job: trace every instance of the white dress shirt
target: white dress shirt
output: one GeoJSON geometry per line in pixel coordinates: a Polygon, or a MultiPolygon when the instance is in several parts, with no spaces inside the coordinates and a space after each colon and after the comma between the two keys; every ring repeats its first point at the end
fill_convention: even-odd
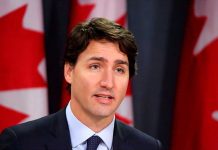
{"type": "Polygon", "coordinates": [[[100,137],[100,138],[104,141],[100,143],[97,149],[98,150],[112,150],[112,146],[113,136],[114,127],[115,117],[114,117],[112,122],[105,128],[101,131],[97,133],[96,133],[89,128],[77,119],[72,112],[70,105],[70,102],[69,102],[66,109],[66,114],[67,122],[69,127],[71,142],[72,146],[72,150],[86,150],[87,144],[86,140],[90,137],[94,135],[96,135],[100,137]]]}

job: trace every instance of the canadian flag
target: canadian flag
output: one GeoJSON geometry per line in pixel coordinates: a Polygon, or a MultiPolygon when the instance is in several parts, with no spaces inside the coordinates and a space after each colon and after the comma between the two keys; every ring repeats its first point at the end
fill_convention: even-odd
{"type": "Polygon", "coordinates": [[[218,8],[217,10],[218,1],[214,0],[194,0],[192,3],[188,20],[187,27],[182,54],[181,65],[178,83],[177,95],[176,102],[174,122],[172,136],[172,150],[218,150],[218,8]]]}
{"type": "MultiPolygon", "coordinates": [[[[126,7],[126,0],[72,0],[72,7],[71,16],[70,29],[71,29],[78,23],[82,21],[89,20],[94,17],[103,17],[108,19],[113,20],[123,26],[126,26],[126,18],[127,14],[126,7]]],[[[130,125],[133,125],[133,118],[132,101],[131,90],[131,86],[129,86],[128,89],[127,94],[117,111],[116,117],[122,121],[130,125]]],[[[64,106],[69,100],[69,95],[67,99],[66,97],[66,92],[65,88],[63,94],[65,98],[63,98],[62,106],[64,106]]]]}
{"type": "Polygon", "coordinates": [[[42,16],[42,9],[41,0],[21,0],[17,1],[11,0],[1,0],[0,3],[0,131],[4,128],[13,125],[38,118],[47,114],[48,113],[47,98],[47,88],[45,67],[43,27],[42,16]]]}

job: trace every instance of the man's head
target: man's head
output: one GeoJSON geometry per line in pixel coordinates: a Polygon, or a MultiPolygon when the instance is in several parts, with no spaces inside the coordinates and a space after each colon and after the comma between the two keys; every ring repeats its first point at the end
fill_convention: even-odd
{"type": "Polygon", "coordinates": [[[125,96],[129,80],[130,77],[134,75],[135,71],[135,59],[137,51],[133,36],[131,33],[120,26],[112,22],[102,18],[96,18],[88,22],[77,25],[72,32],[68,40],[65,58],[65,69],[64,67],[65,78],[68,84],[71,85],[71,107],[74,114],[77,118],[88,126],[90,126],[89,122],[100,120],[109,120],[105,122],[110,122],[116,110],[125,96]]]}
{"type": "Polygon", "coordinates": [[[136,70],[136,63],[137,47],[134,38],[133,34],[121,26],[113,22],[103,18],[93,18],[92,20],[82,23],[78,24],[72,31],[69,37],[68,37],[65,55],[65,63],[69,63],[74,66],[76,64],[78,56],[86,49],[88,45],[91,40],[104,40],[102,39],[109,41],[109,42],[118,43],[120,49],[123,53],[127,55],[129,62],[129,66],[130,78],[135,74],[136,70]]]}

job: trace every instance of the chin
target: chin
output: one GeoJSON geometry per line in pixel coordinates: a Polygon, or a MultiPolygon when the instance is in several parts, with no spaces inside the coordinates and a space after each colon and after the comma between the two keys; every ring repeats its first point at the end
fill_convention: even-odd
{"type": "Polygon", "coordinates": [[[99,112],[101,111],[95,112],[95,115],[100,117],[103,118],[107,118],[115,115],[114,111],[108,111],[102,110],[104,111],[99,112]]]}

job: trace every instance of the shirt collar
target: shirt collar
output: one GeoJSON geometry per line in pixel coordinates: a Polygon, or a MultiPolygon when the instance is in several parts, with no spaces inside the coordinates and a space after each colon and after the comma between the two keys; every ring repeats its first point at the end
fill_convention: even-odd
{"type": "Polygon", "coordinates": [[[67,122],[69,127],[71,142],[73,148],[78,146],[78,145],[82,144],[90,137],[94,135],[98,135],[104,142],[109,150],[112,146],[113,135],[115,119],[115,117],[114,117],[112,122],[105,128],[101,131],[97,133],[96,133],[89,128],[77,119],[72,112],[70,105],[70,102],[69,102],[66,109],[66,114],[67,122]]]}

